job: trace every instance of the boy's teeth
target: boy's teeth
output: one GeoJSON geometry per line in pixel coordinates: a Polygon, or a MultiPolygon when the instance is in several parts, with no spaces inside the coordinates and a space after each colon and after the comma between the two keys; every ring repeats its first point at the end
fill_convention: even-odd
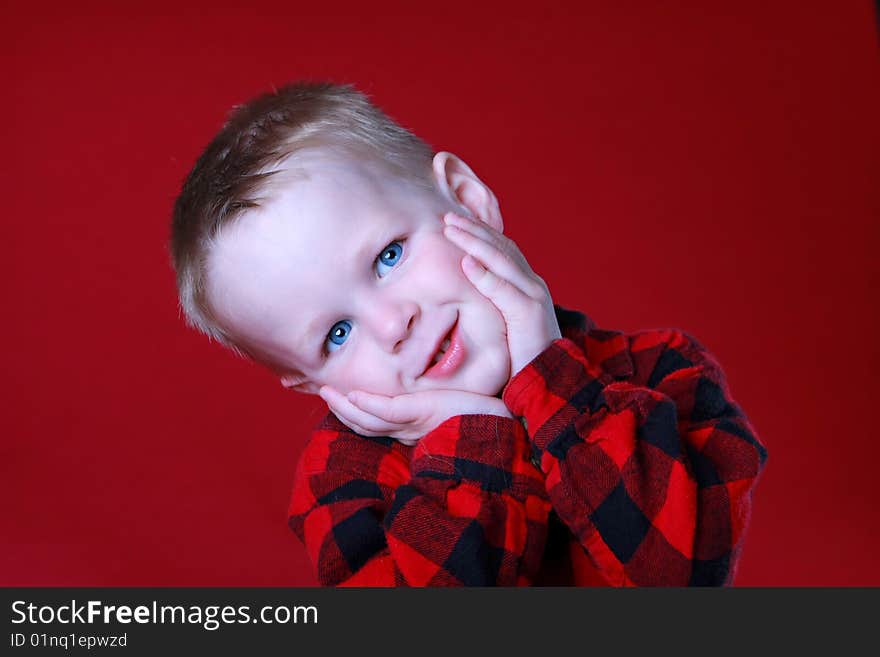
{"type": "Polygon", "coordinates": [[[433,365],[440,361],[449,347],[451,342],[448,338],[442,342],[438,351],[435,355],[433,359],[433,365]]]}

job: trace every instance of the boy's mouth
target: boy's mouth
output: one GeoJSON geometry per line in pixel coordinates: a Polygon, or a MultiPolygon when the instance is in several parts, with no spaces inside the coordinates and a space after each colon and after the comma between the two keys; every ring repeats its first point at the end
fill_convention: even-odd
{"type": "Polygon", "coordinates": [[[431,378],[445,378],[451,376],[458,368],[464,358],[465,350],[457,331],[458,323],[458,316],[448,331],[441,337],[433,354],[426,365],[422,375],[431,378]]]}

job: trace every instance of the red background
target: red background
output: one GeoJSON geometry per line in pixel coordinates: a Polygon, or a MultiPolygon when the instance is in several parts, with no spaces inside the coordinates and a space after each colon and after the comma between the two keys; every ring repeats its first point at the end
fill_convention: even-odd
{"type": "Polygon", "coordinates": [[[166,246],[171,206],[184,176],[231,106],[294,78],[354,82],[394,117],[435,146],[459,153],[498,194],[508,231],[549,285],[556,303],[586,311],[602,326],[627,330],[675,325],[697,336],[722,361],[733,393],[770,449],[736,583],[743,585],[880,585],[877,483],[878,268],[880,67],[874,6],[869,2],[584,2],[533,4],[443,3],[329,3],[326,13],[290,0],[237,8],[162,2],[58,5],[3,3],[2,175],[4,192],[2,439],[0,462],[0,585],[314,585],[304,551],[284,524],[292,473],[304,438],[322,411],[322,401],[287,392],[267,374],[186,329],[180,319],[166,246]]]}

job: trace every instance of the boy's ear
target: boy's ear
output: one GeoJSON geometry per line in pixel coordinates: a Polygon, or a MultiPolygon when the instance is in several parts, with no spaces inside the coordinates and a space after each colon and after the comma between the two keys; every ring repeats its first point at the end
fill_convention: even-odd
{"type": "Polygon", "coordinates": [[[305,378],[302,374],[294,373],[289,373],[280,375],[280,381],[285,388],[291,389],[301,393],[317,395],[320,387],[315,383],[305,378]]]}
{"type": "Polygon", "coordinates": [[[503,233],[503,222],[498,202],[490,188],[482,182],[465,162],[450,152],[441,151],[435,154],[433,161],[433,169],[435,181],[442,195],[456,206],[462,208],[461,212],[467,217],[484,221],[498,231],[503,233]]]}

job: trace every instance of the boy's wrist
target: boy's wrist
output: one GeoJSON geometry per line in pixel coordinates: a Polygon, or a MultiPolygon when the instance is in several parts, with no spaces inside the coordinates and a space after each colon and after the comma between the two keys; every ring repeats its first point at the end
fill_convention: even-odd
{"type": "MultiPolygon", "coordinates": [[[[600,383],[601,373],[588,360],[582,348],[570,339],[564,337],[556,340],[509,381],[502,394],[502,399],[514,416],[521,419],[531,441],[536,445],[535,441],[541,433],[540,429],[561,405],[578,396],[579,402],[592,403],[582,396],[594,388],[584,389],[592,379],[600,383]]],[[[596,385],[594,391],[597,395],[604,386],[596,385]]]]}
{"type": "Polygon", "coordinates": [[[559,346],[563,341],[572,342],[568,339],[563,337],[552,341],[539,353],[513,375],[502,390],[501,397],[509,411],[516,417],[522,417],[523,413],[522,402],[524,397],[533,385],[542,381],[542,377],[538,374],[538,370],[545,371],[554,369],[559,359],[559,351],[552,347],[559,346]],[[535,366],[540,360],[540,367],[535,366]]]}
{"type": "MultiPolygon", "coordinates": [[[[413,475],[428,471],[435,472],[438,467],[437,457],[443,457],[477,463],[509,471],[515,460],[521,457],[522,447],[528,440],[521,422],[511,415],[504,416],[493,414],[471,414],[450,417],[426,435],[414,446],[411,458],[413,475]]],[[[474,472],[474,477],[467,477],[466,473],[456,472],[466,478],[480,479],[478,473],[474,472]]]]}

